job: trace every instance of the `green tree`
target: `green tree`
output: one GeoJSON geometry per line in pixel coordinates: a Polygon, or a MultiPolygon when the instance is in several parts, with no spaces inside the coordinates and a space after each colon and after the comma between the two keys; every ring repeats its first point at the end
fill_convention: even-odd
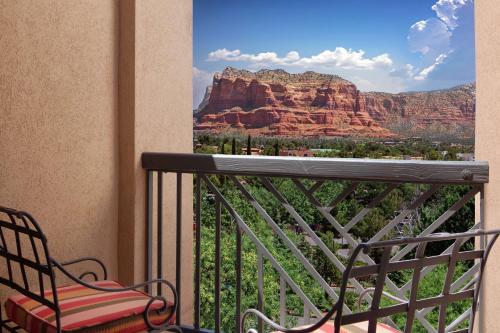
{"type": "Polygon", "coordinates": [[[248,135],[247,140],[247,155],[251,155],[251,146],[252,148],[251,139],[251,135],[248,135]]]}

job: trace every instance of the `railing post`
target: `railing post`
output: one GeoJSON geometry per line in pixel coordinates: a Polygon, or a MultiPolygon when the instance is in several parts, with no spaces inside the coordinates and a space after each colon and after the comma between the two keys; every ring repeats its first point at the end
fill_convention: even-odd
{"type": "Polygon", "coordinates": [[[220,298],[220,294],[221,290],[220,283],[220,276],[221,254],[221,204],[219,199],[216,199],[215,206],[215,216],[216,220],[215,231],[215,289],[214,287],[215,295],[215,309],[214,314],[215,328],[215,332],[218,333],[220,332],[220,305],[221,307],[220,298]]]}
{"type": "Polygon", "coordinates": [[[284,279],[280,275],[280,325],[285,327],[286,323],[286,283],[284,279]]]}
{"type": "MultiPolygon", "coordinates": [[[[146,233],[147,237],[146,244],[147,248],[146,253],[146,272],[147,280],[152,280],[152,256],[153,248],[152,250],[153,228],[152,214],[153,208],[153,171],[148,170],[146,174],[146,233]]],[[[148,285],[145,290],[149,293],[151,292],[152,286],[148,285]]]]}
{"type": "MultiPolygon", "coordinates": [[[[479,302],[477,310],[477,314],[478,316],[477,320],[474,319],[476,315],[475,311],[476,309],[472,308],[469,318],[469,321],[474,323],[470,329],[472,332],[477,327],[478,332],[482,332],[485,324],[485,319],[484,311],[480,311],[481,307],[484,306],[484,300],[485,298],[484,293],[485,289],[483,284],[483,288],[479,289],[479,302]]],[[[480,230],[486,227],[485,215],[486,217],[485,204],[485,184],[481,184],[479,198],[479,208],[476,208],[476,212],[479,212],[479,221],[476,221],[479,225],[480,230]]],[[[485,249],[487,239],[486,235],[479,238],[479,244],[476,243],[476,248],[478,244],[480,249],[485,249]]]]}
{"type": "Polygon", "coordinates": [[[178,295],[178,304],[176,318],[176,325],[181,325],[181,302],[182,298],[181,287],[182,255],[181,251],[182,245],[182,173],[178,172],[177,175],[177,194],[176,205],[177,203],[176,212],[176,287],[178,295]]]}
{"type": "MultiPolygon", "coordinates": [[[[162,280],[163,276],[162,254],[163,252],[163,172],[158,170],[157,175],[157,278],[162,280]]],[[[157,295],[160,296],[162,295],[162,283],[159,282],[157,286],[157,295]]]]}
{"type": "MultiPolygon", "coordinates": [[[[263,258],[262,253],[258,248],[257,251],[257,269],[258,279],[257,284],[258,282],[258,310],[263,313],[264,305],[264,300],[263,279],[263,273],[264,275],[263,268],[264,270],[263,263],[263,258]]],[[[258,332],[261,333],[263,332],[263,322],[259,317],[258,322],[258,332]]]]}
{"type": "Polygon", "coordinates": [[[303,312],[304,320],[304,324],[307,325],[310,323],[310,311],[307,305],[305,303],[304,305],[303,312]]]}
{"type": "Polygon", "coordinates": [[[200,174],[196,174],[196,187],[195,198],[196,202],[195,219],[196,226],[195,235],[195,277],[194,281],[195,295],[195,308],[194,325],[195,329],[200,329],[200,282],[201,254],[201,178],[200,174]]]}
{"type": "Polygon", "coordinates": [[[241,287],[242,267],[241,263],[242,257],[241,259],[242,253],[242,247],[241,230],[235,222],[236,236],[236,262],[235,266],[236,272],[236,308],[235,310],[236,326],[237,329],[240,325],[241,317],[241,287]]]}

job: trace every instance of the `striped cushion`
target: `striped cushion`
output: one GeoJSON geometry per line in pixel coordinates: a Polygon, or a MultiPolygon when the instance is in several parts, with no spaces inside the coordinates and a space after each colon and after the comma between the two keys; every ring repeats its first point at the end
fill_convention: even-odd
{"type": "MultiPolygon", "coordinates": [[[[368,332],[368,321],[347,325],[342,326],[339,333],[364,333],[368,332]]],[[[396,329],[382,323],[377,323],[377,327],[376,332],[379,333],[402,333],[396,329]]],[[[334,322],[329,322],[324,325],[318,329],[313,332],[315,333],[334,333],[334,322]]],[[[298,328],[304,328],[308,326],[303,326],[298,328]]]]}
{"type": "MultiPolygon", "coordinates": [[[[79,285],[72,285],[56,289],[61,313],[61,320],[62,332],[78,332],[127,333],[132,333],[146,330],[147,326],[143,318],[145,308],[150,298],[145,294],[139,291],[109,292],[98,291],[79,285]]],[[[30,333],[57,333],[54,311],[26,296],[17,294],[10,297],[5,304],[6,313],[9,319],[30,333]]],[[[151,309],[154,310],[150,317],[154,323],[158,324],[171,313],[172,307],[163,312],[157,311],[163,306],[159,300],[153,304],[151,309]]],[[[122,285],[114,281],[101,281],[92,283],[98,287],[112,288],[122,288],[122,285]]],[[[52,292],[45,292],[46,297],[50,299],[52,292]]]]}

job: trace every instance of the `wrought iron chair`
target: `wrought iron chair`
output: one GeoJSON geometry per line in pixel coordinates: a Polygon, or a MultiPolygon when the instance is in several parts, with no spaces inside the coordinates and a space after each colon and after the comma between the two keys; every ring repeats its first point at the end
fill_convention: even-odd
{"type": "MultiPolygon", "coordinates": [[[[244,332],[245,322],[249,316],[253,315],[275,330],[288,333],[331,332],[338,333],[361,332],[374,333],[379,332],[401,332],[395,328],[378,322],[377,320],[398,314],[406,314],[406,324],[403,332],[408,333],[412,332],[417,310],[439,307],[438,333],[450,332],[455,327],[446,327],[447,306],[451,303],[469,299],[473,302],[470,310],[469,327],[456,330],[452,333],[472,333],[476,313],[478,306],[478,300],[482,277],[487,259],[494,244],[500,234],[500,230],[478,231],[454,234],[436,234],[418,238],[405,238],[361,244],[355,248],[343,275],[338,300],[328,312],[313,325],[291,328],[282,327],[255,309],[246,310],[241,319],[240,332],[244,332]],[[360,301],[373,292],[368,310],[349,314],[343,314],[343,308],[349,279],[369,276],[375,276],[375,287],[366,289],[359,297],[360,301]],[[434,297],[419,299],[418,295],[419,285],[425,268],[441,264],[448,266],[441,294],[434,297]],[[389,273],[403,270],[413,270],[409,295],[404,295],[405,298],[392,295],[384,290],[386,278],[389,273]],[[452,287],[456,264],[462,261],[472,261],[479,266],[477,275],[465,283],[464,287],[456,291],[452,287]],[[367,254],[373,250],[381,251],[382,255],[378,264],[355,267],[356,258],[363,252],[367,254]],[[413,258],[395,261],[391,261],[391,254],[394,247],[409,245],[417,248],[413,258]],[[425,256],[427,244],[436,242],[452,242],[448,250],[437,256],[425,256]],[[463,248],[464,243],[478,236],[485,243],[484,249],[468,250],[463,248]],[[381,299],[384,294],[396,304],[381,307],[381,299]]],[[[248,333],[256,333],[255,329],[248,329],[248,333]]]]}
{"type": "Polygon", "coordinates": [[[7,319],[3,319],[0,310],[0,333],[4,329],[10,332],[15,332],[21,329],[30,332],[51,333],[74,332],[84,333],[93,332],[125,332],[130,333],[142,331],[165,330],[181,331],[171,325],[177,306],[177,294],[173,285],[165,280],[152,280],[132,286],[124,286],[114,281],[107,280],[107,271],[105,265],[97,259],[89,257],[63,262],[59,262],[50,255],[46,237],[35,219],[28,213],[7,208],[0,207],[0,283],[13,289],[19,293],[8,298],[5,305],[7,319]],[[87,271],[77,277],[65,267],[83,262],[90,262],[98,265],[102,271],[103,280],[99,281],[96,272],[87,271]],[[170,289],[173,295],[173,302],[168,302],[164,296],[152,296],[138,290],[152,284],[165,285],[170,289]],[[76,284],[62,287],[56,285],[56,269],[76,284]],[[84,281],[85,277],[93,277],[95,281],[89,283],[84,281]]]}

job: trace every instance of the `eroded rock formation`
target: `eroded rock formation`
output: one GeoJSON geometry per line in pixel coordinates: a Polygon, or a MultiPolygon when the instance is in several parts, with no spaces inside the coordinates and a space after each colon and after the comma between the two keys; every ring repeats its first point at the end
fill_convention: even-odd
{"type": "Polygon", "coordinates": [[[211,90],[195,116],[195,129],[219,132],[227,130],[241,130],[262,135],[305,136],[349,136],[356,135],[372,137],[389,137],[397,135],[394,130],[400,122],[412,121],[414,125],[423,128],[433,123],[439,123],[444,125],[455,124],[473,125],[475,117],[475,84],[465,85],[446,90],[393,94],[374,92],[360,92],[354,84],[338,76],[308,72],[300,74],[290,74],[283,70],[261,70],[255,73],[227,67],[222,74],[215,74],[211,90]]]}

